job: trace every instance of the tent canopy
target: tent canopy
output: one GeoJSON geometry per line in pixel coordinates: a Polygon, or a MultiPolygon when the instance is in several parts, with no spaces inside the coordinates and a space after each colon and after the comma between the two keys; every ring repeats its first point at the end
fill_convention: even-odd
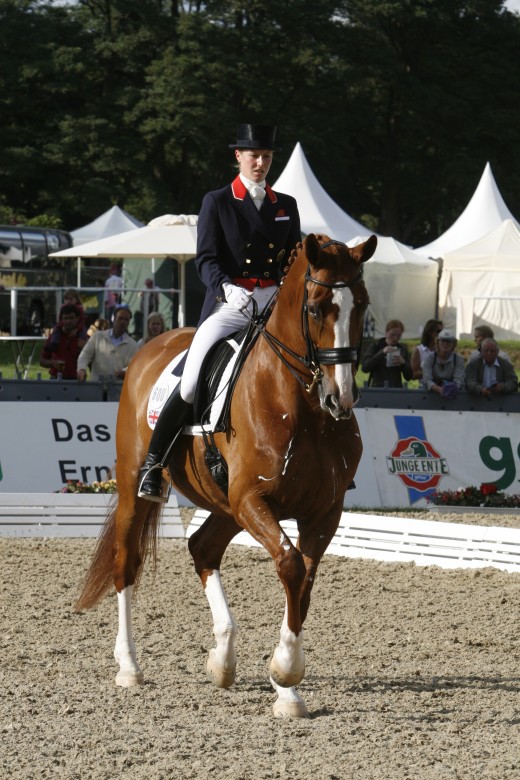
{"type": "Polygon", "coordinates": [[[515,221],[507,219],[496,229],[478,240],[443,256],[443,267],[439,289],[439,309],[445,326],[456,330],[458,336],[471,336],[475,324],[486,324],[492,327],[497,339],[518,339],[520,334],[520,229],[515,221]]]}
{"type": "Polygon", "coordinates": [[[313,233],[324,234],[337,240],[348,241],[353,237],[359,235],[369,236],[372,232],[352,218],[337,205],[321,185],[309,166],[300,143],[298,141],[284,170],[273,186],[274,190],[291,195],[296,199],[300,216],[302,232],[306,234],[313,233]]]}
{"type": "Polygon", "coordinates": [[[128,213],[117,206],[114,206],[89,224],[70,232],[75,246],[81,245],[89,242],[121,233],[128,230],[134,230],[143,226],[141,222],[128,213]]]}
{"type": "Polygon", "coordinates": [[[442,257],[445,253],[454,251],[486,235],[499,227],[504,220],[510,220],[520,229],[520,225],[515,219],[507,207],[499,191],[488,161],[479,183],[470,201],[463,212],[452,226],[436,240],[417,249],[423,255],[436,258],[442,257]]]}
{"type": "MultiPolygon", "coordinates": [[[[370,299],[367,315],[373,319],[376,337],[384,336],[386,323],[395,318],[402,320],[405,327],[404,337],[409,338],[416,338],[420,336],[425,322],[436,316],[437,284],[439,267],[437,262],[421,255],[416,251],[390,237],[378,237],[377,249],[371,259],[364,264],[364,276],[370,299]]],[[[362,236],[358,236],[348,242],[350,246],[354,246],[367,239],[362,236]]]]}

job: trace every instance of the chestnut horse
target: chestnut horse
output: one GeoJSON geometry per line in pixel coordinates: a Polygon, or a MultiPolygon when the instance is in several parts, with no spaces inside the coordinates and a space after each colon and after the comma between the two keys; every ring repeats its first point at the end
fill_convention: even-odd
{"type": "MultiPolygon", "coordinates": [[[[278,696],[273,707],[276,716],[307,717],[306,706],[295,688],[305,674],[302,625],[306,617],[318,565],[337,529],[343,509],[344,495],[353,482],[362,451],[359,429],[352,411],[358,396],[354,375],[368,299],[360,265],[371,257],[377,244],[375,235],[354,248],[313,233],[294,249],[270,316],[247,357],[232,397],[229,430],[215,434],[215,442],[229,466],[228,495],[215,483],[205,462],[205,445],[201,436],[181,435],[172,450],[165,475],[194,505],[210,511],[210,515],[189,540],[189,548],[211,609],[216,646],[208,652],[207,670],[215,685],[226,688],[234,683],[236,660],[235,646],[236,624],[228,606],[220,575],[221,560],[230,542],[244,528],[269,552],[287,596],[279,640],[270,663],[271,682],[278,696]],[[279,523],[291,517],[297,521],[298,543],[294,546],[279,523]]],[[[131,362],[122,389],[116,431],[118,502],[108,515],[76,608],[91,608],[114,583],[118,596],[119,627],[114,654],[119,666],[116,683],[122,686],[143,684],[131,628],[131,597],[148,551],[155,554],[160,505],[137,497],[138,476],[151,434],[147,421],[147,402],[154,383],[173,357],[188,348],[194,329],[183,328],[156,337],[138,352],[131,362]]]]}

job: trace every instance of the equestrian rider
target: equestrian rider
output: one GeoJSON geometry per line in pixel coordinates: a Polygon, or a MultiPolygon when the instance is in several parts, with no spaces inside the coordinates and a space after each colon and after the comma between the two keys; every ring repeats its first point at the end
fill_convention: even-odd
{"type": "Polygon", "coordinates": [[[162,491],[162,470],[174,441],[180,432],[193,402],[201,365],[211,346],[221,339],[243,328],[247,323],[245,311],[251,314],[251,296],[257,301],[259,312],[268,304],[280,281],[283,268],[291,251],[301,239],[299,215],[295,199],[287,194],[274,192],[266,181],[273,157],[276,126],[241,124],[238,129],[236,142],[228,146],[234,150],[239,173],[230,185],[207,193],[203,200],[198,220],[196,269],[207,289],[200,319],[193,341],[189,349],[181,380],[165,404],[154,429],[146,458],[140,473],[139,496],[157,502],[165,501],[162,491]]]}

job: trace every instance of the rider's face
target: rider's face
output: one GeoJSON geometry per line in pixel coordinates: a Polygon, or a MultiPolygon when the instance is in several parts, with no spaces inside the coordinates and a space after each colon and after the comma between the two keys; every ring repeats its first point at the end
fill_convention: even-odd
{"type": "Polygon", "coordinates": [[[251,149],[243,150],[235,149],[235,155],[239,165],[240,173],[247,178],[254,182],[260,182],[265,179],[269,171],[273,158],[273,154],[272,150],[260,149],[251,149]]]}

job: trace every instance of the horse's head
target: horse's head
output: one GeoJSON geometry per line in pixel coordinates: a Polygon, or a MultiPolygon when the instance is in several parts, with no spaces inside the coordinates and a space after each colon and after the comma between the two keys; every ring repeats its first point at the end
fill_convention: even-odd
{"type": "Polygon", "coordinates": [[[303,303],[303,326],[308,353],[318,372],[318,390],[321,407],[336,419],[348,418],[358,398],[358,392],[355,382],[355,368],[358,358],[357,350],[360,345],[363,332],[365,310],[370,300],[362,278],[362,264],[373,256],[378,241],[375,236],[352,248],[321,235],[309,234],[303,242],[303,249],[308,265],[305,277],[305,287],[303,303]]]}

